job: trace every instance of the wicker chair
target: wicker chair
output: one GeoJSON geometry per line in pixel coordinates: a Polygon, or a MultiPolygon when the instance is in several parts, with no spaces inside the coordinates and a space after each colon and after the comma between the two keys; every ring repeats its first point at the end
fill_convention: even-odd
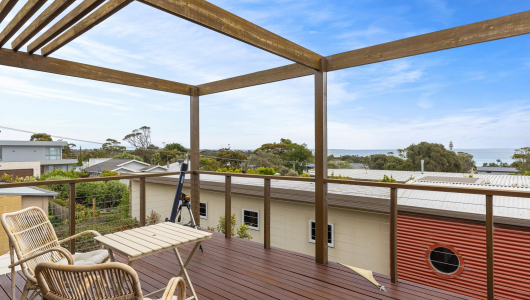
{"type": "MultiPolygon", "coordinates": [[[[152,299],[143,297],[137,273],[129,266],[121,263],[110,263],[88,266],[62,265],[46,262],[38,264],[35,270],[35,275],[43,296],[45,300],[126,300],[150,300],[152,299]]],[[[164,292],[163,296],[159,300],[186,300],[186,286],[182,277],[174,277],[169,282],[164,292]],[[177,296],[174,295],[177,290],[177,296]]]]}
{"type": "Polygon", "coordinates": [[[34,277],[36,265],[42,262],[52,262],[61,264],[86,265],[92,265],[105,262],[109,259],[107,250],[102,249],[84,253],[77,253],[73,255],[68,251],[59,245],[63,243],[83,235],[88,234],[99,236],[100,234],[95,231],[86,231],[69,237],[63,240],[59,241],[52,225],[48,218],[47,214],[40,208],[36,207],[31,207],[15,212],[2,214],[1,219],[1,223],[8,236],[11,260],[12,290],[12,298],[15,299],[26,299],[30,291],[29,299],[35,299],[39,293],[39,288],[36,278],[34,277]],[[23,273],[27,280],[20,298],[15,297],[16,290],[15,281],[15,267],[20,265],[23,273]],[[15,252],[18,260],[15,264],[15,252]]]}

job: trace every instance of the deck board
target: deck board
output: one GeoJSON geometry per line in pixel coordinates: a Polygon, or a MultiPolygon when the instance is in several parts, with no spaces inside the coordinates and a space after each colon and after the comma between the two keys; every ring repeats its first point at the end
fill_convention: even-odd
{"type": "MultiPolygon", "coordinates": [[[[356,299],[373,300],[408,299],[412,300],[421,299],[474,299],[468,297],[402,280],[397,284],[391,284],[388,276],[374,274],[376,279],[385,286],[388,292],[380,291],[368,281],[336,263],[325,265],[315,263],[313,257],[276,248],[265,250],[262,244],[235,238],[226,239],[220,234],[214,234],[212,239],[203,242],[204,253],[198,251],[188,267],[188,271],[199,298],[207,300],[228,299],[232,300],[251,299],[356,299]]],[[[145,294],[165,287],[170,278],[178,274],[179,269],[173,252],[165,251],[136,260],[133,267],[138,273],[145,294]]],[[[10,274],[0,276],[0,299],[11,299],[10,282],[10,274]]],[[[179,249],[184,260],[188,257],[194,245],[187,245],[179,249]]],[[[24,283],[20,272],[17,276],[17,287],[19,294],[24,283]]],[[[118,261],[125,262],[125,257],[115,255],[118,261]]],[[[188,296],[192,294],[188,291],[188,296]]]]}

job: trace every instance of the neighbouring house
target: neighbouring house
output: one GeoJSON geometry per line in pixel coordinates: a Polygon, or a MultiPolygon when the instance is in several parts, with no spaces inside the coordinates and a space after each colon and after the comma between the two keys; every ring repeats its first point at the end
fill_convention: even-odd
{"type": "MultiPolygon", "coordinates": [[[[47,214],[48,210],[48,200],[58,195],[58,193],[48,190],[36,187],[17,187],[15,188],[8,188],[0,189],[0,213],[4,213],[17,211],[24,208],[35,206],[42,208],[47,214]]],[[[0,231],[0,256],[9,251],[7,236],[2,228],[0,231]]]]}
{"type": "Polygon", "coordinates": [[[520,171],[516,168],[512,167],[477,167],[477,170],[478,174],[518,174],[519,172],[520,171]]]}
{"type": "MultiPolygon", "coordinates": [[[[484,299],[486,291],[485,230],[485,196],[399,189],[398,194],[398,259],[399,275],[401,279],[484,299]]],[[[390,245],[389,224],[390,191],[386,188],[329,184],[328,189],[328,243],[330,260],[388,275],[390,271],[389,249],[390,245]]],[[[496,293],[510,299],[524,299],[530,292],[530,275],[527,271],[525,254],[530,246],[530,202],[526,199],[494,196],[495,244],[496,260],[503,265],[496,268],[496,293]],[[516,273],[516,279],[509,275],[516,273]]],[[[314,183],[271,180],[271,246],[314,256],[314,183]]],[[[411,184],[420,184],[530,191],[530,176],[476,174],[472,177],[458,173],[412,172],[375,170],[329,170],[338,174],[344,171],[358,180],[377,180],[386,175],[411,184]]],[[[232,177],[232,211],[236,217],[238,226],[242,223],[247,224],[254,241],[264,242],[264,222],[263,179],[232,177]]],[[[224,176],[200,174],[200,220],[202,228],[216,228],[225,209],[224,176]]],[[[162,219],[169,217],[178,180],[177,175],[146,179],[146,207],[148,215],[152,210],[161,214],[162,219]]],[[[139,181],[131,181],[131,210],[133,216],[139,218],[139,181]]],[[[189,181],[186,179],[183,192],[189,195],[189,181]]],[[[187,212],[182,214],[185,222],[189,219],[187,212]]]]}
{"type": "Polygon", "coordinates": [[[92,165],[83,169],[89,173],[91,177],[99,177],[104,170],[119,172],[119,174],[134,173],[140,173],[144,172],[146,173],[167,172],[168,168],[164,166],[157,165],[153,165],[143,162],[132,159],[106,159],[101,162],[92,165]]]}
{"type": "Polygon", "coordinates": [[[5,140],[0,142],[0,176],[6,174],[17,177],[38,176],[54,169],[60,169],[66,171],[73,169],[73,165],[77,163],[77,159],[63,159],[62,154],[62,148],[68,145],[66,141],[9,141],[5,140]]]}

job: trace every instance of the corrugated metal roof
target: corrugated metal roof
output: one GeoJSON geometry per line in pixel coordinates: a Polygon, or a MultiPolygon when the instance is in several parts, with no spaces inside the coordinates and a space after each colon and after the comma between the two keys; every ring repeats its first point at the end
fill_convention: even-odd
{"type": "Polygon", "coordinates": [[[58,147],[59,146],[63,147],[68,145],[69,144],[65,141],[20,141],[4,140],[0,140],[0,146],[54,146],[58,147]]]}
{"type": "Polygon", "coordinates": [[[36,187],[16,187],[14,188],[0,188],[0,195],[10,195],[31,196],[56,196],[59,194],[56,192],[36,187]]]}
{"type": "MultiPolygon", "coordinates": [[[[400,189],[398,192],[398,204],[402,205],[433,209],[454,211],[477,214],[485,214],[485,196],[479,195],[452,193],[400,189]]],[[[530,220],[530,200],[525,198],[494,196],[494,215],[505,217],[530,220]]],[[[526,191],[530,192],[530,187],[494,186],[496,185],[454,183],[442,182],[434,182],[417,180],[409,183],[418,184],[462,187],[472,187],[488,189],[497,189],[526,191]]]]}

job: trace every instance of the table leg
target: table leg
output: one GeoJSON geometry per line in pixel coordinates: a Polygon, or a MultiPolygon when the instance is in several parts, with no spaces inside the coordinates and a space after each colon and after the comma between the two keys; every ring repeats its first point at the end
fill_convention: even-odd
{"type": "Polygon", "coordinates": [[[181,270],[179,274],[183,273],[184,274],[184,278],[190,289],[192,291],[193,297],[187,298],[189,299],[193,299],[198,300],[197,296],[190,279],[186,269],[187,264],[191,259],[196,250],[200,244],[200,242],[198,242],[194,248],[194,250],[190,254],[185,264],[182,260],[177,248],[174,248],[175,255],[176,255],[179,265],[181,268],[181,270]]]}
{"type": "Polygon", "coordinates": [[[115,262],[116,261],[112,250],[111,248],[107,248],[109,254],[109,258],[111,262],[115,262]]]}
{"type": "MultiPolygon", "coordinates": [[[[189,263],[194,255],[196,251],[199,247],[201,243],[199,241],[194,247],[192,250],[192,251],[188,257],[185,263],[184,262],[184,267],[187,267],[189,263]]],[[[183,271],[182,268],[178,275],[179,277],[182,276],[183,271]]]]}

